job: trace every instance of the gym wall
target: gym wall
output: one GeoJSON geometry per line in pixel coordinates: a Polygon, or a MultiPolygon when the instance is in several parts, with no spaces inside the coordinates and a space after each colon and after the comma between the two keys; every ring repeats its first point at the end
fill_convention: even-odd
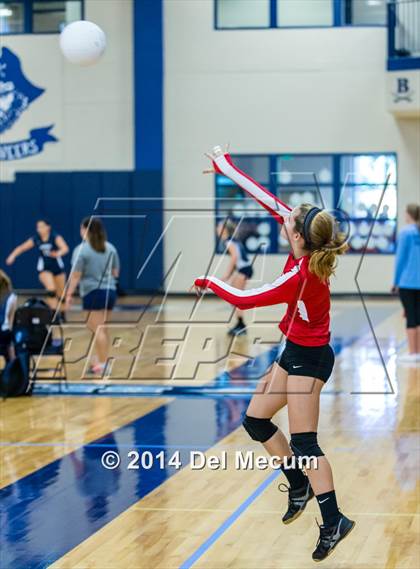
{"type": "Polygon", "coordinates": [[[133,55],[132,0],[98,2],[94,0],[86,0],[85,5],[85,18],[95,22],[104,29],[108,38],[107,48],[103,58],[95,65],[85,68],[67,63],[59,50],[59,34],[34,34],[1,36],[1,44],[14,52],[20,59],[22,70],[29,81],[39,87],[45,89],[44,93],[36,99],[13,126],[2,134],[2,143],[12,142],[26,138],[31,129],[52,125],[50,132],[59,141],[46,143],[43,151],[35,156],[9,162],[1,162],[1,181],[12,180],[15,172],[86,170],[133,170],[133,146],[134,135],[133,120],[133,55]]]}
{"type": "MultiPolygon", "coordinates": [[[[37,252],[32,251],[19,258],[12,267],[6,267],[4,261],[12,248],[35,233],[35,219],[46,216],[72,249],[80,242],[79,227],[81,219],[93,213],[104,215],[110,241],[118,247],[122,262],[121,283],[124,288],[142,291],[155,290],[162,285],[162,250],[158,248],[148,264],[148,269],[138,277],[138,272],[161,234],[162,167],[159,163],[160,149],[150,143],[161,128],[145,98],[150,83],[158,75],[160,88],[162,83],[161,72],[149,73],[147,66],[151,61],[153,66],[162,56],[161,42],[150,42],[151,33],[158,37],[161,3],[129,0],[86,0],[84,17],[97,23],[107,34],[107,47],[103,58],[95,65],[84,68],[66,62],[59,51],[59,34],[34,34],[1,36],[2,45],[19,57],[24,75],[31,83],[45,90],[1,137],[2,145],[26,139],[33,129],[51,126],[48,133],[58,140],[44,143],[42,152],[23,159],[0,162],[2,189],[0,193],[0,266],[10,274],[16,287],[20,289],[40,289],[35,269],[37,252]],[[144,196],[157,197],[159,201],[146,205],[149,211],[145,213],[136,200],[144,196]],[[147,29],[153,17],[159,20],[155,28],[147,29]],[[140,88],[135,90],[136,72],[139,76],[140,88]],[[153,125],[145,124],[144,117],[152,119],[153,125]],[[136,44],[134,34],[135,24],[139,36],[136,44]],[[146,110],[136,114],[136,106],[146,110]]],[[[158,97],[155,103],[158,115],[161,102],[158,97]]],[[[68,272],[70,255],[64,260],[68,272]]]]}
{"type": "MultiPolygon", "coordinates": [[[[234,153],[277,153],[396,152],[398,156],[398,205],[400,226],[406,202],[418,200],[419,176],[419,120],[398,120],[386,111],[386,29],[369,27],[320,29],[252,30],[214,31],[213,1],[108,0],[104,2],[85,0],[85,17],[98,23],[108,35],[106,56],[96,65],[85,70],[66,63],[58,50],[58,34],[2,36],[2,44],[18,54],[27,78],[46,90],[2,137],[1,143],[25,138],[31,129],[53,125],[51,132],[59,141],[46,143],[43,152],[33,157],[0,163],[2,186],[0,235],[1,263],[12,247],[33,233],[36,216],[47,215],[73,248],[77,243],[80,217],[93,213],[97,197],[125,198],[97,211],[113,216],[106,220],[110,238],[118,247],[123,258],[122,284],[127,288],[140,291],[161,288],[163,274],[168,274],[164,287],[171,292],[186,292],[196,275],[217,268],[218,256],[209,267],[215,245],[214,224],[214,178],[200,173],[209,164],[203,153],[214,145],[229,142],[234,153]],[[126,198],[156,197],[145,219],[137,200],[127,207],[126,198]],[[162,234],[162,198],[164,194],[164,236],[139,279],[138,272],[162,234]],[[162,152],[161,95],[164,90],[164,116],[162,152]],[[159,33],[163,7],[163,38],[159,33]],[[163,55],[164,81],[159,72],[163,55]]],[[[366,292],[387,292],[392,282],[393,255],[369,255],[359,283],[366,292]]],[[[335,292],[356,292],[354,275],[360,256],[350,255],[341,260],[339,272],[332,285],[335,292]]],[[[38,288],[36,273],[20,260],[9,270],[17,288],[38,288]]],[[[266,282],[278,275],[285,258],[280,255],[257,260],[257,277],[266,282]]]]}
{"type": "MultiPolygon", "coordinates": [[[[165,197],[168,205],[171,198],[186,198],[182,202],[199,203],[202,209],[214,207],[214,181],[212,176],[203,176],[200,171],[209,164],[203,153],[214,145],[230,142],[233,153],[283,153],[396,152],[398,156],[398,195],[399,227],[403,221],[404,206],[408,201],[419,201],[419,166],[420,126],[418,120],[396,120],[386,109],[386,28],[371,27],[216,31],[213,26],[213,2],[178,1],[165,3],[165,197]]],[[[203,217],[187,223],[173,221],[173,230],[165,241],[165,270],[182,250],[182,255],[170,290],[183,291],[189,286],[194,275],[205,273],[215,245],[213,216],[202,213],[203,217]],[[189,246],[194,235],[194,246],[189,246]]],[[[359,278],[365,292],[388,292],[392,282],[394,255],[369,255],[359,278]]],[[[332,280],[333,292],[356,292],[354,276],[360,255],[350,255],[341,260],[337,277],[332,280]]],[[[284,261],[279,254],[257,262],[257,274],[265,283],[278,275],[284,261]]]]}

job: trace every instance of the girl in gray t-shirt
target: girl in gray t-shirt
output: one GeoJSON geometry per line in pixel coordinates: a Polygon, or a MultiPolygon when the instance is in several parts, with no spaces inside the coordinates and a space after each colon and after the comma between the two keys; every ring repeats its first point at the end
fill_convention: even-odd
{"type": "Polygon", "coordinates": [[[116,298],[116,280],[119,276],[120,264],[118,253],[115,247],[106,240],[106,232],[103,224],[100,219],[92,217],[83,220],[80,228],[80,232],[83,242],[74,249],[72,257],[72,269],[66,297],[66,306],[70,307],[75,290],[78,284],[83,305],[83,309],[89,312],[87,323],[88,328],[95,334],[95,348],[97,361],[92,363],[89,372],[103,376],[108,358],[109,350],[109,340],[107,331],[104,325],[115,304],[116,298]]]}

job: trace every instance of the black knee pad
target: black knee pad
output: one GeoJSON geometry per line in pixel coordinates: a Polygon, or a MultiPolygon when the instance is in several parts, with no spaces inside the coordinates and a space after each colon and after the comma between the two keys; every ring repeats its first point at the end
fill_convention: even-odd
{"type": "Polygon", "coordinates": [[[52,298],[56,298],[56,291],[54,290],[47,290],[46,295],[47,297],[52,298]]]}
{"type": "Polygon", "coordinates": [[[290,446],[295,456],[300,457],[310,457],[312,456],[317,457],[324,456],[323,452],[319,446],[317,440],[317,432],[307,432],[303,433],[299,433],[291,434],[290,446]]]}
{"type": "Polygon", "coordinates": [[[248,433],[252,439],[261,442],[265,442],[271,438],[278,429],[278,427],[272,423],[270,419],[256,418],[245,415],[243,423],[244,428],[248,433]]]}

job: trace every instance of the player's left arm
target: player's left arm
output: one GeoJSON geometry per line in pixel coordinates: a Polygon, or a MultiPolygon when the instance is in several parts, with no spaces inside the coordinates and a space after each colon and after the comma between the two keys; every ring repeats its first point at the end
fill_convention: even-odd
{"type": "Polygon", "coordinates": [[[117,251],[116,248],[113,252],[111,270],[112,270],[112,274],[114,278],[118,279],[120,275],[120,259],[117,251]]]}
{"type": "Polygon", "coordinates": [[[397,242],[396,254],[395,258],[394,281],[394,288],[398,287],[401,279],[402,273],[406,265],[409,246],[409,237],[407,233],[403,231],[398,237],[397,242]]]}
{"type": "Polygon", "coordinates": [[[215,294],[227,302],[242,310],[290,302],[296,298],[303,283],[303,278],[300,272],[300,266],[296,265],[293,269],[283,274],[272,283],[264,285],[258,288],[243,290],[235,288],[215,277],[211,276],[203,276],[196,279],[194,283],[195,289],[201,292],[207,289],[211,289],[215,294]]]}
{"type": "Polygon", "coordinates": [[[17,304],[17,296],[14,292],[10,303],[8,303],[7,310],[7,315],[6,315],[8,320],[11,324],[13,327],[15,312],[16,314],[17,304]]]}
{"type": "Polygon", "coordinates": [[[69,251],[69,247],[64,239],[61,235],[57,235],[55,238],[55,245],[59,248],[55,251],[50,252],[50,256],[54,258],[61,257],[67,255],[69,251]]]}
{"type": "Polygon", "coordinates": [[[85,260],[83,248],[83,244],[81,244],[73,251],[71,263],[72,265],[72,269],[66,287],[66,311],[71,307],[72,301],[73,296],[85,270],[85,260]]]}
{"type": "Polygon", "coordinates": [[[69,310],[70,306],[71,306],[73,297],[77,287],[80,281],[82,276],[82,272],[74,270],[71,274],[68,283],[66,291],[66,300],[65,304],[66,306],[66,310],[69,310]]]}
{"type": "Polygon", "coordinates": [[[78,271],[72,271],[71,276],[70,276],[67,288],[66,295],[71,297],[73,296],[80,281],[82,276],[82,272],[78,271]]]}

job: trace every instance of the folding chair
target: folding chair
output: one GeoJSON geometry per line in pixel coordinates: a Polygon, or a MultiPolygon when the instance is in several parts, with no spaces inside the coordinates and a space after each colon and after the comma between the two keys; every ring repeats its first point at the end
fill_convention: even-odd
{"type": "Polygon", "coordinates": [[[43,301],[36,298],[31,298],[22,306],[17,309],[15,316],[13,330],[14,340],[16,352],[26,352],[30,358],[30,371],[32,379],[54,379],[67,380],[67,374],[64,349],[64,336],[61,323],[53,323],[53,312],[43,301]],[[40,366],[40,360],[44,357],[57,357],[59,360],[54,368],[40,366]],[[58,338],[53,334],[57,329],[59,333],[58,338]],[[53,368],[53,374],[45,372],[50,372],[53,368]]]}

